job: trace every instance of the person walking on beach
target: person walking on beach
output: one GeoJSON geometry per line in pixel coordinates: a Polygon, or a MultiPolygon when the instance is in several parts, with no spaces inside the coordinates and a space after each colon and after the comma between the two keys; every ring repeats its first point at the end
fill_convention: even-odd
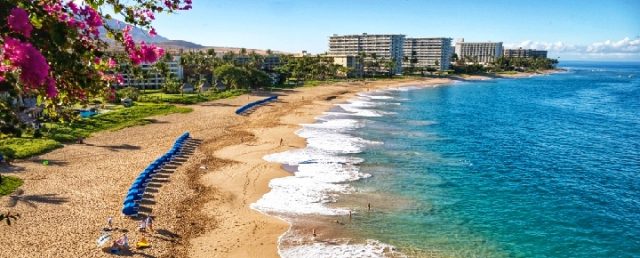
{"type": "Polygon", "coordinates": [[[368,210],[370,213],[371,209],[371,205],[372,204],[368,203],[368,210]]]}
{"type": "Polygon", "coordinates": [[[109,230],[112,230],[113,229],[112,224],[112,218],[110,215],[107,219],[108,226],[109,230]]]}
{"type": "Polygon", "coordinates": [[[147,228],[149,228],[149,231],[150,233],[153,232],[153,220],[151,216],[150,215],[146,217],[145,222],[147,228]]]}
{"type": "Polygon", "coordinates": [[[281,138],[279,144],[279,146],[282,146],[283,142],[283,138],[281,138]]]}

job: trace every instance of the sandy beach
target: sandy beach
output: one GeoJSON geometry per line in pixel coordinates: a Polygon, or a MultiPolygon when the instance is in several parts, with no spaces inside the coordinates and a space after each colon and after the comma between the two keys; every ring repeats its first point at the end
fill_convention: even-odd
{"type": "Polygon", "coordinates": [[[285,222],[250,209],[249,205],[269,191],[268,184],[271,179],[288,175],[279,165],[266,162],[261,158],[266,154],[304,146],[305,142],[294,134],[300,123],[310,123],[318,115],[358,92],[371,89],[412,85],[447,84],[451,79],[409,79],[405,80],[342,83],[276,92],[281,96],[279,101],[260,108],[246,116],[235,115],[233,110],[245,103],[262,98],[268,94],[245,95],[235,98],[194,105],[192,113],[153,117],[152,124],[96,134],[81,144],[73,144],[38,157],[17,161],[10,167],[2,167],[3,174],[18,176],[26,182],[15,194],[0,198],[4,210],[20,213],[21,217],[13,226],[2,226],[2,232],[9,236],[0,240],[0,257],[104,257],[111,256],[95,246],[109,215],[114,217],[114,239],[127,232],[131,244],[142,235],[135,230],[139,221],[121,216],[122,201],[131,182],[152,160],[166,152],[176,137],[185,131],[191,132],[195,149],[183,162],[170,170],[168,176],[158,182],[158,189],[147,204],[154,219],[154,232],[148,237],[152,244],[152,248],[132,251],[133,256],[173,257],[277,257],[277,239],[289,228],[285,222]],[[43,165],[42,160],[49,160],[49,165],[43,165]]]}

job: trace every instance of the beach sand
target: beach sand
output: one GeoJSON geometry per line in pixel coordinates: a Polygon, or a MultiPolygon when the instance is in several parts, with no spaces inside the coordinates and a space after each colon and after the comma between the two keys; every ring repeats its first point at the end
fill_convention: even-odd
{"type": "Polygon", "coordinates": [[[121,216],[122,202],[128,188],[136,176],[152,161],[168,150],[176,137],[185,131],[190,131],[197,146],[185,161],[156,182],[157,190],[151,194],[153,198],[144,205],[152,209],[155,231],[149,238],[152,248],[132,251],[133,256],[179,257],[276,257],[278,237],[289,228],[285,222],[250,209],[249,205],[269,191],[268,184],[271,179],[288,175],[279,165],[268,163],[261,158],[267,154],[304,146],[305,142],[294,134],[300,123],[310,123],[318,115],[358,92],[376,88],[449,83],[449,79],[409,79],[403,80],[344,83],[282,91],[280,100],[259,108],[247,116],[234,115],[234,110],[243,104],[266,97],[267,93],[248,95],[190,106],[195,110],[191,113],[153,117],[148,125],[98,133],[85,140],[85,144],[73,144],[32,159],[16,161],[13,166],[0,168],[3,175],[14,175],[26,181],[19,191],[9,196],[0,197],[0,210],[20,213],[22,217],[11,226],[0,226],[5,237],[0,240],[0,257],[106,257],[111,256],[95,246],[109,216],[114,216],[114,239],[127,230],[131,246],[141,233],[135,232],[138,221],[121,216]],[[49,161],[49,166],[42,165],[43,160],[49,161]]]}

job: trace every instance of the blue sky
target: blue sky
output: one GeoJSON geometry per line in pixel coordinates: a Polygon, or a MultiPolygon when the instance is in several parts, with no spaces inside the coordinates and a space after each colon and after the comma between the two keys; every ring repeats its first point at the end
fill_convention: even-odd
{"type": "Polygon", "coordinates": [[[209,46],[225,46],[268,49],[295,52],[306,50],[316,54],[328,50],[328,37],[334,34],[387,33],[404,34],[410,37],[440,37],[463,38],[467,41],[501,41],[511,47],[529,47],[549,50],[551,56],[567,60],[584,59],[625,60],[640,60],[640,0],[527,1],[486,0],[482,1],[373,0],[298,0],[195,0],[193,9],[179,14],[158,16],[155,25],[160,35],[173,39],[182,39],[209,46]]]}

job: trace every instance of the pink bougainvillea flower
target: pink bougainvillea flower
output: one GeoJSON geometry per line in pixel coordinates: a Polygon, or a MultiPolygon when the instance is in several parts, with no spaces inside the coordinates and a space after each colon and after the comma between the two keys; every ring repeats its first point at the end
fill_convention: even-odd
{"type": "Polygon", "coordinates": [[[117,63],[116,62],[113,58],[109,58],[107,62],[108,68],[112,69],[116,67],[117,63]]]}
{"type": "Polygon", "coordinates": [[[58,89],[57,89],[55,80],[50,77],[47,77],[47,87],[46,91],[47,95],[49,98],[53,98],[57,97],[58,93],[58,89]]]}
{"type": "Polygon", "coordinates": [[[116,77],[116,82],[120,84],[123,84],[124,82],[124,78],[122,74],[117,74],[116,77]]]}
{"type": "Polygon", "coordinates": [[[9,15],[7,19],[7,23],[10,29],[15,32],[22,34],[24,37],[29,38],[31,34],[33,28],[29,20],[28,13],[23,9],[16,7],[11,10],[9,15]]]}
{"type": "Polygon", "coordinates": [[[50,68],[44,56],[34,47],[28,42],[22,42],[18,40],[10,37],[6,37],[3,47],[4,60],[9,60],[12,65],[21,69],[20,74],[20,81],[28,87],[38,87],[43,85],[48,76],[49,70],[50,68]]]}

